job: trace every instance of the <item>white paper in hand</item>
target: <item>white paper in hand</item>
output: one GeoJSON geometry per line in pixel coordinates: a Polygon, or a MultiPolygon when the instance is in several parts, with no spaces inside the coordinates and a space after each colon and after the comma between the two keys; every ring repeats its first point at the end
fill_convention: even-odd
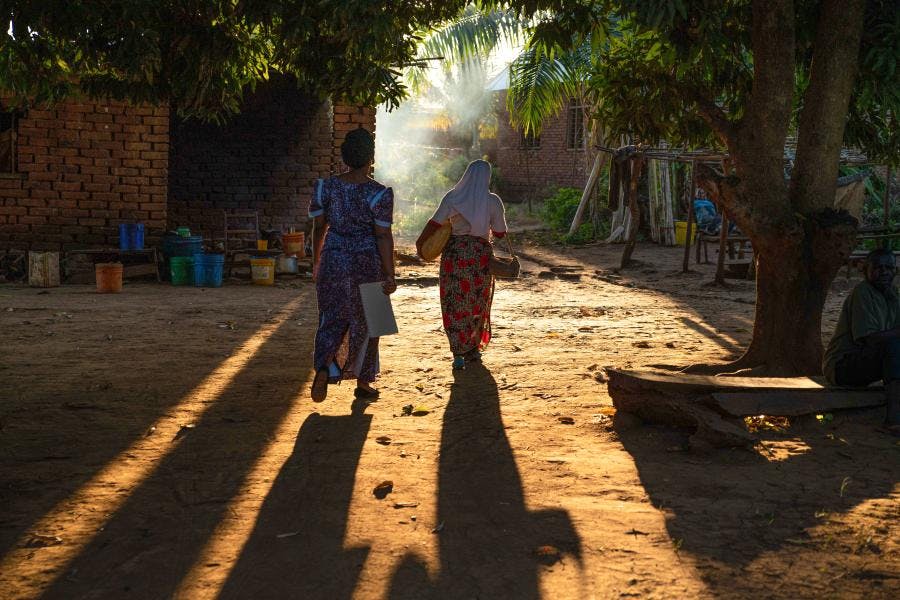
{"type": "Polygon", "coordinates": [[[360,284],[361,297],[370,338],[380,337],[386,335],[397,334],[399,330],[395,319],[389,295],[385,294],[383,290],[383,282],[373,282],[360,284]]]}

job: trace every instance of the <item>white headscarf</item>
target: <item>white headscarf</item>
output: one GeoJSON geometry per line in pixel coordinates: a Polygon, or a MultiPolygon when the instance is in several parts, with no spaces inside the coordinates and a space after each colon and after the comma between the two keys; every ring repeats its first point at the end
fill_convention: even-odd
{"type": "Polygon", "coordinates": [[[485,160],[475,160],[468,165],[465,172],[453,188],[447,192],[440,203],[446,210],[453,209],[468,221],[474,234],[486,236],[490,228],[492,195],[489,190],[489,186],[491,174],[491,165],[485,160]]]}

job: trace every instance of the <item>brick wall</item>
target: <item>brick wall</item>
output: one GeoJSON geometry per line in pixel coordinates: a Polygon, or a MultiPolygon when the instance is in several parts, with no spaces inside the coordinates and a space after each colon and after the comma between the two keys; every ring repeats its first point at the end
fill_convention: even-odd
{"type": "Polygon", "coordinates": [[[302,94],[291,80],[283,79],[260,85],[254,93],[247,96],[241,113],[222,126],[173,120],[170,162],[169,228],[183,225],[212,238],[222,238],[224,212],[257,212],[263,229],[286,230],[290,227],[304,228],[307,220],[307,210],[316,179],[341,171],[339,146],[346,131],[361,124],[374,127],[374,109],[322,102],[302,94]]]}
{"type": "Polygon", "coordinates": [[[47,109],[30,109],[18,119],[16,158],[17,173],[0,174],[0,249],[62,250],[86,247],[116,246],[118,242],[118,224],[129,219],[144,222],[150,242],[165,228],[169,127],[169,115],[166,107],[133,106],[120,102],[65,101],[47,109]]]}
{"type": "Polygon", "coordinates": [[[88,247],[117,247],[119,222],[138,221],[145,223],[147,244],[155,243],[163,231],[185,224],[206,237],[222,237],[223,211],[239,212],[258,211],[262,229],[304,228],[307,209],[316,178],[345,170],[340,158],[340,145],[346,132],[361,125],[374,132],[375,109],[327,102],[303,95],[291,80],[273,80],[248,95],[240,113],[224,125],[179,121],[166,107],[134,106],[121,102],[64,102],[46,110],[31,109],[18,120],[16,173],[0,175],[0,249],[65,250],[88,247]]]}
{"type": "Polygon", "coordinates": [[[333,105],[333,136],[332,173],[340,173],[348,168],[342,162],[340,147],[346,134],[350,131],[362,127],[374,133],[375,129],[376,109],[372,107],[368,107],[338,103],[333,105]]]}
{"type": "Polygon", "coordinates": [[[509,115],[505,107],[505,92],[500,92],[498,115],[498,131],[495,145],[491,145],[489,151],[493,164],[500,169],[501,183],[501,194],[504,199],[514,202],[527,200],[530,195],[532,199],[540,199],[548,189],[561,186],[583,188],[587,178],[584,149],[568,149],[566,135],[567,115],[565,110],[544,123],[540,136],[540,147],[531,149],[522,147],[522,133],[509,125],[509,115]]]}

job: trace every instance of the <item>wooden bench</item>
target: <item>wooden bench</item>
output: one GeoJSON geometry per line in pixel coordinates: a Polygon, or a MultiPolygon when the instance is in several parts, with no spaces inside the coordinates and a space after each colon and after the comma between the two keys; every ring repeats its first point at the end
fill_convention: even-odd
{"type": "MultiPolygon", "coordinates": [[[[159,269],[159,255],[155,247],[138,250],[102,249],[71,250],[66,253],[65,260],[70,267],[75,263],[80,255],[84,258],[84,262],[93,265],[103,262],[123,262],[123,279],[145,276],[154,276],[157,282],[161,281],[159,269]]],[[[67,283],[93,283],[95,279],[94,271],[76,271],[68,275],[67,283]]]]}
{"type": "Polygon", "coordinates": [[[822,378],[796,377],[789,378],[721,377],[681,374],[666,374],[643,371],[609,370],[609,392],[616,410],[634,414],[647,421],[692,428],[694,432],[690,443],[703,443],[717,447],[744,446],[756,441],[744,425],[743,417],[759,415],[778,416],[796,416],[841,410],[876,407],[885,404],[883,387],[856,388],[828,387],[822,378]]]}

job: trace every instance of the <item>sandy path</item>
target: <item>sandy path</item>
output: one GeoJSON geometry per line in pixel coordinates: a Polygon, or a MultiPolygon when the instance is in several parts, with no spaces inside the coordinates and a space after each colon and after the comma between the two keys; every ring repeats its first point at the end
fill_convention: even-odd
{"type": "MultiPolygon", "coordinates": [[[[315,309],[311,283],[299,282],[270,290],[237,284],[216,291],[133,284],[120,296],[98,296],[85,287],[39,290],[0,286],[0,372],[6,381],[0,419],[0,506],[0,587],[3,597],[136,598],[484,598],[895,597],[900,589],[900,445],[873,430],[877,414],[762,432],[763,443],[754,451],[684,452],[685,433],[616,419],[604,384],[594,378],[601,367],[683,364],[727,358],[747,342],[752,322],[753,284],[739,281],[728,291],[708,287],[710,268],[679,275],[680,251],[640,245],[636,257],[645,263],[620,279],[611,270],[619,249],[593,247],[566,254],[555,248],[528,248],[530,278],[498,285],[494,309],[495,337],[483,364],[453,376],[440,323],[436,286],[403,285],[394,298],[402,335],[383,339],[382,399],[368,406],[353,402],[351,385],[334,386],[321,406],[307,400],[315,309]],[[538,278],[537,272],[567,265],[584,273],[579,281],[538,278]],[[371,490],[384,479],[393,481],[393,493],[379,501],[371,490]],[[401,416],[408,404],[428,410],[424,416],[401,416]]],[[[852,282],[837,280],[826,323],[852,282]]]]}

